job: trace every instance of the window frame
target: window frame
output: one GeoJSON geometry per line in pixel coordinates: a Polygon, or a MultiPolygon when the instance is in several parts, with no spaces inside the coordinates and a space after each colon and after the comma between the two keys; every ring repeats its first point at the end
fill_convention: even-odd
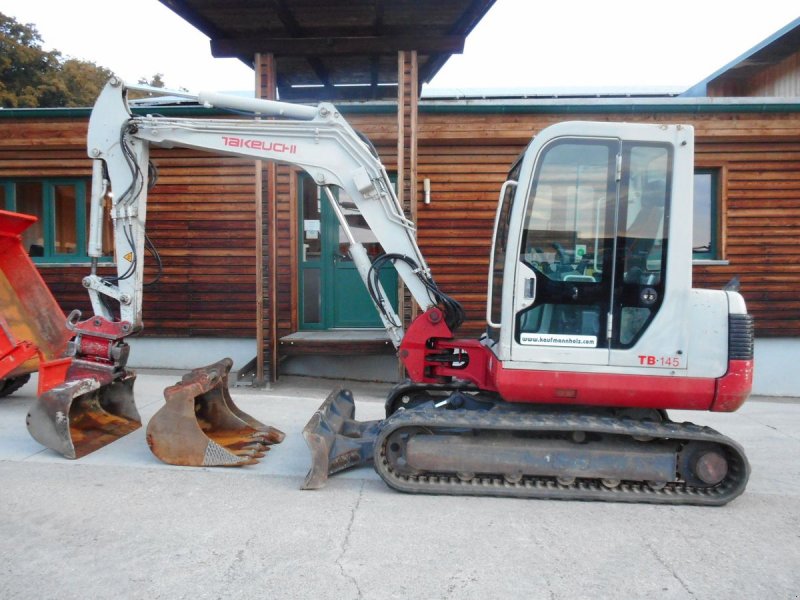
{"type": "MultiPolygon", "coordinates": [[[[718,167],[695,167],[693,175],[709,175],[711,180],[710,191],[710,235],[709,250],[705,251],[695,251],[694,246],[692,248],[692,256],[693,262],[718,262],[723,260],[724,258],[721,254],[720,218],[721,214],[721,185],[722,169],[718,167]]],[[[693,198],[693,211],[696,203],[696,198],[693,198]]],[[[694,235],[695,220],[693,218],[693,237],[694,235]]]]}
{"type": "MultiPolygon", "coordinates": [[[[42,187],[42,224],[44,255],[30,257],[34,263],[40,265],[61,265],[88,264],[91,260],[87,252],[87,226],[89,218],[86,199],[91,183],[85,178],[54,177],[52,178],[1,178],[0,185],[4,190],[5,200],[4,209],[16,213],[16,185],[26,183],[39,183],[42,187]],[[74,188],[76,200],[75,205],[76,248],[74,254],[58,253],[55,248],[56,226],[56,189],[60,186],[70,186],[74,188]]],[[[113,264],[114,260],[113,254],[98,259],[100,263],[113,264]]]]}

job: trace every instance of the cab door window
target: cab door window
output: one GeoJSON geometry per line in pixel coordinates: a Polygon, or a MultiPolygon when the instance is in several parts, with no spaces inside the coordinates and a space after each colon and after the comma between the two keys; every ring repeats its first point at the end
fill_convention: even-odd
{"type": "Polygon", "coordinates": [[[615,212],[617,193],[615,173],[619,144],[618,140],[581,140],[565,139],[545,147],[536,172],[528,201],[519,259],[533,269],[537,282],[536,296],[533,305],[516,314],[515,341],[524,346],[578,346],[592,348],[607,348],[606,322],[611,302],[615,212]]]}
{"type": "Polygon", "coordinates": [[[616,261],[614,322],[612,348],[629,348],[639,339],[663,302],[665,289],[667,246],[669,222],[669,205],[672,162],[670,148],[664,145],[625,144],[623,150],[617,257],[616,261]]]}

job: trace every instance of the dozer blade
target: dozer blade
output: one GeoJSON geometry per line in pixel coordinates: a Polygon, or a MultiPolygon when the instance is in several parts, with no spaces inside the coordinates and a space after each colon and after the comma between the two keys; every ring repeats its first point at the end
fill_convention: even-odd
{"type": "Polygon", "coordinates": [[[353,395],[349,390],[340,389],[332,392],[308,422],[302,432],[311,453],[312,463],[301,489],[319,489],[325,485],[329,475],[354,467],[371,463],[373,459],[374,444],[383,422],[379,420],[359,422],[355,420],[355,407],[353,395]]]}
{"type": "Polygon", "coordinates": [[[135,405],[133,391],[136,375],[131,372],[110,383],[102,384],[96,379],[89,378],[66,382],[51,389],[39,396],[27,415],[27,427],[33,438],[43,445],[60,453],[67,458],[74,459],[80,458],[132,432],[141,427],[141,419],[135,405]]]}
{"type": "Polygon", "coordinates": [[[164,390],[165,404],[150,420],[147,427],[147,442],[154,455],[167,464],[186,466],[243,466],[255,463],[266,454],[270,445],[280,443],[286,437],[280,430],[263,424],[237,407],[232,400],[228,388],[228,377],[233,360],[226,358],[209,366],[193,370],[184,376],[180,382],[164,390]]]}

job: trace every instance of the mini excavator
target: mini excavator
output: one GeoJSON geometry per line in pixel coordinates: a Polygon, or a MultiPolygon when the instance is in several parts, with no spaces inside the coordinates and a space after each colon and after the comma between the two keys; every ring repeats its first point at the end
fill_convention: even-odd
{"type": "MultiPolygon", "coordinates": [[[[88,153],[94,162],[89,245],[94,268],[84,280],[95,316],[70,315],[67,369],[60,384],[43,393],[28,417],[33,437],[53,449],[69,440],[73,421],[102,422],[94,413],[109,413],[122,420],[117,433],[138,425],[133,398],[133,375],[125,369],[126,337],[141,329],[147,192],[155,180],[148,149],[182,147],[288,164],[306,171],[321,189],[349,242],[349,253],[409,376],[388,393],[385,420],[357,422],[352,393],[334,390],[303,429],[313,460],[304,488],[321,488],[330,474],[370,462],[388,485],[402,492],[708,505],[723,505],[743,492],[749,475],[748,461],[738,443],[707,427],[670,421],[666,410],[736,411],[751,393],[753,365],[753,321],[736,291],[692,289],[693,129],[687,125],[563,122],[540,131],[512,166],[500,190],[489,263],[485,334],[478,340],[454,337],[465,316],[460,304],[438,288],[416,242],[415,225],[404,214],[387,173],[370,141],[352,129],[334,105],[310,106],[205,93],[193,96],[203,105],[249,113],[253,118],[203,119],[132,115],[125,96],[132,87],[113,77],[97,99],[89,124],[88,153]],[[391,263],[422,311],[406,330],[379,282],[380,269],[391,263]],[[110,197],[117,263],[115,277],[97,275],[104,202],[110,197]],[[355,205],[385,253],[373,261],[351,231],[339,204],[344,196],[355,205]],[[113,414],[118,406],[127,407],[128,416],[113,414]]],[[[238,410],[227,391],[228,360],[194,371],[165,392],[166,404],[148,423],[148,443],[157,457],[174,464],[239,465],[256,462],[283,434],[238,410]]]]}

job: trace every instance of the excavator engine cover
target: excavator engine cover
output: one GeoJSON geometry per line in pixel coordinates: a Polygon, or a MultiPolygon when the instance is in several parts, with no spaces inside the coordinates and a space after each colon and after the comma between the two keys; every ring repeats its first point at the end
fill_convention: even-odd
{"type": "Polygon", "coordinates": [[[266,453],[272,444],[280,443],[285,437],[284,433],[275,428],[263,424],[237,407],[232,400],[228,388],[228,376],[232,366],[232,359],[226,358],[209,366],[193,370],[184,376],[180,382],[164,390],[165,404],[149,421],[147,429],[147,442],[154,455],[165,463],[184,466],[243,466],[257,463],[266,453]]]}
{"type": "Polygon", "coordinates": [[[134,401],[133,388],[136,376],[133,372],[125,372],[123,376],[108,383],[94,378],[88,378],[69,381],[54,387],[39,396],[27,415],[27,427],[33,438],[43,445],[60,453],[67,458],[74,459],[80,458],[140,428],[141,420],[134,401]]]}

